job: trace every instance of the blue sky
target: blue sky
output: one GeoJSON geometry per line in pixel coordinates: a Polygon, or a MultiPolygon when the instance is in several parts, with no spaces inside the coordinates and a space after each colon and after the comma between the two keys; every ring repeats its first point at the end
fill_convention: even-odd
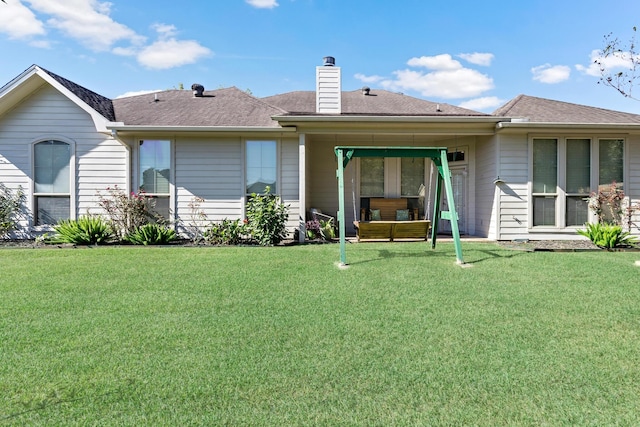
{"type": "Polygon", "coordinates": [[[342,71],[344,91],[363,87],[382,88],[425,99],[490,112],[520,93],[640,114],[640,101],[624,98],[615,91],[597,84],[599,73],[592,67],[594,52],[604,47],[604,36],[612,32],[624,41],[630,39],[634,25],[640,26],[640,1],[619,0],[614,3],[593,0],[463,1],[436,2],[428,0],[252,0],[180,1],[158,0],[5,0],[0,6],[0,85],[4,84],[34,63],[111,98],[130,93],[167,89],[199,82],[208,89],[232,86],[248,90],[260,97],[291,91],[315,89],[315,68],[325,56],[334,56],[342,71]]]}

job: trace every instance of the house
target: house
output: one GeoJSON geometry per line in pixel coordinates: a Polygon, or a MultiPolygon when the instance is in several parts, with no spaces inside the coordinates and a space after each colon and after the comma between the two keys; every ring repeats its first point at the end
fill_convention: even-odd
{"type": "MultiPolygon", "coordinates": [[[[141,189],[156,199],[157,210],[180,228],[192,219],[194,199],[201,200],[200,208],[211,221],[243,217],[246,197],[269,186],[290,208],[288,228],[292,233],[303,228],[310,207],[332,214],[338,210],[335,145],[447,147],[460,232],[497,240],[526,239],[579,239],[574,230],[595,219],[584,200],[592,191],[616,181],[633,203],[640,203],[640,116],[522,95],[513,99],[491,115],[378,89],[341,90],[341,70],[329,56],[323,65],[316,67],[316,91],[298,91],[258,99],[234,87],[209,91],[197,83],[190,90],[172,90],[111,100],[34,64],[0,89],[0,181],[12,188],[26,189],[29,217],[22,222],[17,237],[30,237],[49,230],[57,220],[98,212],[98,194],[115,186],[132,192],[141,189]]],[[[435,174],[430,160],[405,158],[359,158],[345,168],[346,224],[367,214],[370,198],[407,198],[410,207],[430,216],[435,174]]]]}

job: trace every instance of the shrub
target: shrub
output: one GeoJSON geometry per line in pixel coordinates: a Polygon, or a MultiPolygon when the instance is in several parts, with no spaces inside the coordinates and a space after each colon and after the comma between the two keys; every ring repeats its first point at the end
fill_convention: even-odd
{"type": "Polygon", "coordinates": [[[101,216],[84,216],[74,220],[63,220],[53,227],[57,234],[52,238],[52,242],[57,242],[78,244],[85,245],[96,245],[110,241],[114,236],[110,226],[101,216]]]}
{"type": "Polygon", "coordinates": [[[177,238],[175,231],[173,229],[154,223],[149,223],[136,228],[133,232],[126,237],[126,241],[138,245],[161,245],[170,243],[177,238]]]}
{"type": "Polygon", "coordinates": [[[604,223],[586,223],[586,230],[577,230],[577,233],[590,239],[593,243],[599,247],[607,249],[612,249],[618,247],[636,247],[637,243],[635,236],[631,236],[629,232],[625,232],[620,225],[604,223]]]}
{"type": "Polygon", "coordinates": [[[306,232],[306,237],[309,239],[316,239],[320,237],[321,235],[320,229],[321,227],[320,223],[317,219],[313,219],[306,222],[305,226],[306,232]]]}
{"type": "Polygon", "coordinates": [[[329,240],[335,238],[335,234],[336,235],[332,220],[319,220],[315,219],[306,222],[306,234],[307,238],[312,239],[318,239],[329,240]]]}
{"type": "Polygon", "coordinates": [[[5,237],[10,232],[16,228],[25,203],[26,197],[21,187],[14,191],[0,183],[0,238],[5,237]]]}
{"type": "Polygon", "coordinates": [[[223,219],[222,222],[212,224],[204,233],[204,238],[207,243],[214,244],[235,245],[240,243],[245,239],[248,232],[248,229],[246,224],[238,219],[235,220],[223,219]]]}
{"type": "Polygon", "coordinates": [[[281,202],[277,195],[270,194],[270,187],[267,185],[265,195],[251,194],[247,205],[246,212],[248,223],[248,230],[251,237],[257,244],[264,246],[279,244],[286,236],[286,223],[288,219],[288,207],[281,202]]]}
{"type": "Polygon", "coordinates": [[[142,192],[128,194],[116,186],[112,187],[107,187],[108,196],[104,196],[98,192],[99,199],[98,204],[104,211],[108,217],[113,229],[119,240],[126,240],[126,237],[133,233],[140,227],[153,221],[162,223],[163,219],[158,217],[153,211],[155,207],[155,200],[147,196],[142,192]]]}

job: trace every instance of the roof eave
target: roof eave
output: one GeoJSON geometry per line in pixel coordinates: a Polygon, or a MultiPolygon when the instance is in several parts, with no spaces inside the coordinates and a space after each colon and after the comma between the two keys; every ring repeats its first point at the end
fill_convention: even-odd
{"type": "Polygon", "coordinates": [[[121,132],[179,132],[177,133],[192,132],[198,133],[239,132],[280,133],[292,133],[296,132],[296,128],[292,126],[290,127],[278,127],[238,126],[167,126],[145,125],[127,125],[120,122],[111,122],[106,127],[109,131],[113,130],[121,132]]]}
{"type": "Polygon", "coordinates": [[[311,123],[328,122],[385,122],[390,123],[397,122],[420,123],[497,123],[510,120],[510,118],[493,116],[453,116],[449,115],[437,116],[407,115],[304,115],[277,115],[270,118],[281,123],[298,122],[307,122],[311,123]]]}
{"type": "Polygon", "coordinates": [[[574,123],[552,122],[500,122],[496,124],[496,131],[504,129],[537,129],[560,129],[583,130],[589,130],[593,129],[604,130],[640,131],[640,123],[636,124],[634,123],[574,123]]]}
{"type": "Polygon", "coordinates": [[[108,119],[103,116],[98,112],[58,82],[46,72],[36,65],[31,66],[0,89],[0,98],[10,97],[13,92],[16,96],[8,103],[11,104],[0,112],[1,113],[7,109],[12,108],[15,103],[21,102],[26,94],[19,90],[23,86],[29,94],[36,90],[45,83],[47,83],[73,102],[80,108],[90,115],[98,132],[105,132],[108,119]],[[31,83],[36,76],[40,78],[42,83],[36,82],[31,83]]]}

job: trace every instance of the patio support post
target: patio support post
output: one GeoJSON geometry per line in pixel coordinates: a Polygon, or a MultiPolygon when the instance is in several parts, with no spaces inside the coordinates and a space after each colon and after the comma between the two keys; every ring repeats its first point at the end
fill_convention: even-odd
{"type": "Polygon", "coordinates": [[[338,168],[337,166],[338,193],[339,201],[339,209],[337,214],[338,222],[340,245],[340,266],[346,266],[346,243],[345,210],[344,180],[344,172],[345,164],[344,162],[345,158],[343,149],[338,148],[336,150],[338,168]]]}

